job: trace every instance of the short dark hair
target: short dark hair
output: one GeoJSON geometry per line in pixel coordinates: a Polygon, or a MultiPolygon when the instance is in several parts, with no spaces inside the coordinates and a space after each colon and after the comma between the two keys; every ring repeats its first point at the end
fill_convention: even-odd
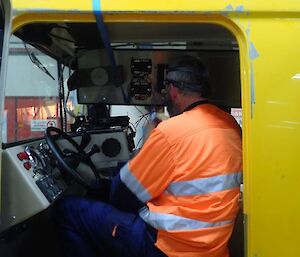
{"type": "Polygon", "coordinates": [[[168,70],[167,77],[167,81],[171,83],[176,87],[183,91],[197,92],[203,97],[210,97],[210,91],[209,74],[205,66],[198,58],[191,56],[182,56],[169,65],[168,70]]]}

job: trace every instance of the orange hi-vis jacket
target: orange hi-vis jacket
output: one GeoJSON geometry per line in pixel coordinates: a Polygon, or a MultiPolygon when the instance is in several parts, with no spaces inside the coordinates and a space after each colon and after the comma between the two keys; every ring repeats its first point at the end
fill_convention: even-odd
{"type": "Polygon", "coordinates": [[[140,210],[139,215],[145,222],[158,230],[156,246],[167,255],[173,257],[229,257],[227,246],[233,227],[234,221],[238,211],[238,202],[242,177],[242,154],[241,131],[233,117],[212,104],[203,104],[161,123],[153,131],[138,155],[120,170],[120,176],[122,181],[146,206],[140,210]]]}

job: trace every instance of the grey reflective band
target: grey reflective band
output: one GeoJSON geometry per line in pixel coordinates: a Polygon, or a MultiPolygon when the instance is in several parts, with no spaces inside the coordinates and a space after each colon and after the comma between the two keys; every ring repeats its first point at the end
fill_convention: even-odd
{"type": "Polygon", "coordinates": [[[224,226],[225,225],[232,224],[233,222],[232,220],[228,221],[212,222],[207,222],[191,219],[178,216],[171,214],[165,214],[152,212],[151,213],[147,207],[143,207],[139,212],[139,216],[148,224],[157,229],[169,231],[183,231],[201,229],[224,226]]]}
{"type": "Polygon", "coordinates": [[[198,195],[218,192],[234,188],[239,187],[242,181],[242,172],[238,173],[233,173],[229,174],[210,177],[206,178],[198,179],[187,181],[183,181],[171,183],[166,190],[165,193],[171,194],[177,196],[185,196],[198,195]]]}
{"type": "Polygon", "coordinates": [[[148,202],[152,198],[145,187],[144,188],[137,179],[131,172],[129,169],[129,163],[128,163],[122,167],[120,171],[120,178],[121,180],[143,203],[148,202]]]}

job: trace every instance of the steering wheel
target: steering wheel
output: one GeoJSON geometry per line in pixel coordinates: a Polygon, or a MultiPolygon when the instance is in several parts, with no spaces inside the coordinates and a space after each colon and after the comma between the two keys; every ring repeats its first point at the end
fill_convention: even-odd
{"type": "Polygon", "coordinates": [[[47,127],[45,134],[45,138],[54,156],[57,160],[60,166],[65,171],[77,182],[86,188],[94,190],[96,186],[90,182],[79,173],[76,168],[78,167],[80,163],[84,163],[90,168],[94,175],[97,181],[99,182],[100,178],[96,168],[94,164],[91,159],[91,156],[95,153],[100,152],[100,148],[95,144],[89,152],[85,152],[75,140],[70,136],[66,133],[59,129],[55,127],[47,127]],[[62,139],[66,140],[73,146],[75,150],[65,149],[64,148],[63,152],[57,143],[57,139],[62,139]],[[71,163],[71,159],[76,160],[77,164],[71,163]]]}

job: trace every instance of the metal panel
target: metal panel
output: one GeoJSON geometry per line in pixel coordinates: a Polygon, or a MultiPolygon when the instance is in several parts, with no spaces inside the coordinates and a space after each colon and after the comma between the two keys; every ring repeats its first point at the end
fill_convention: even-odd
{"type": "MultiPolygon", "coordinates": [[[[299,60],[300,56],[299,47],[300,39],[297,33],[300,29],[299,16],[300,2],[294,0],[246,1],[187,1],[183,0],[173,1],[163,1],[105,0],[101,2],[103,11],[121,11],[136,12],[136,14],[115,14],[113,18],[108,15],[106,19],[142,20],[165,20],[176,19],[183,22],[192,18],[204,22],[211,22],[221,24],[233,32],[238,40],[240,52],[243,117],[243,134],[245,194],[244,202],[247,219],[247,236],[248,248],[247,253],[249,257],[300,257],[299,238],[298,233],[300,226],[298,220],[300,212],[299,198],[300,190],[299,156],[300,144],[300,117],[299,106],[300,84],[299,60]],[[157,11],[170,12],[177,11],[177,15],[158,15],[157,11]],[[180,12],[199,13],[204,15],[179,15],[180,12]],[[140,13],[144,11],[153,13],[148,16],[140,13]]],[[[92,10],[92,1],[44,1],[40,0],[32,1],[15,0],[14,2],[19,10],[23,8],[42,9],[52,9],[53,14],[56,10],[72,10],[72,12],[84,12],[92,10]]],[[[53,20],[63,16],[48,15],[53,20]]],[[[93,19],[91,15],[81,18],[86,20],[93,19]]],[[[24,16],[15,26],[26,20],[24,16]]],[[[36,14],[35,19],[43,20],[36,14]]],[[[81,17],[73,15],[75,20],[81,17]]]]}
{"type": "MultiPolygon", "coordinates": [[[[194,0],[186,1],[187,0],[164,1],[157,0],[149,1],[123,0],[94,0],[95,2],[99,2],[103,11],[135,11],[139,12],[146,11],[144,12],[167,11],[188,11],[192,12],[199,11],[208,11],[223,12],[227,11],[231,12],[233,11],[238,12],[243,11],[260,12],[280,12],[284,11],[289,12],[295,12],[296,10],[300,10],[300,2],[293,0],[287,0],[283,1],[279,0],[271,0],[267,1],[251,0],[253,1],[245,0],[217,1],[206,1],[206,2],[194,0]]],[[[48,10],[76,12],[82,11],[84,12],[93,10],[93,0],[76,0],[70,1],[50,0],[46,1],[42,0],[32,0],[28,1],[20,0],[13,0],[13,6],[19,10],[30,9],[40,11],[46,11],[48,10]]]]}
{"type": "Polygon", "coordinates": [[[1,168],[2,172],[2,194],[2,223],[0,226],[0,232],[11,226],[19,223],[31,217],[41,211],[47,208],[50,204],[48,201],[39,189],[35,182],[37,180],[32,176],[31,172],[25,169],[22,162],[17,158],[17,154],[24,151],[24,145],[22,145],[3,150],[3,160],[1,168]]]}

